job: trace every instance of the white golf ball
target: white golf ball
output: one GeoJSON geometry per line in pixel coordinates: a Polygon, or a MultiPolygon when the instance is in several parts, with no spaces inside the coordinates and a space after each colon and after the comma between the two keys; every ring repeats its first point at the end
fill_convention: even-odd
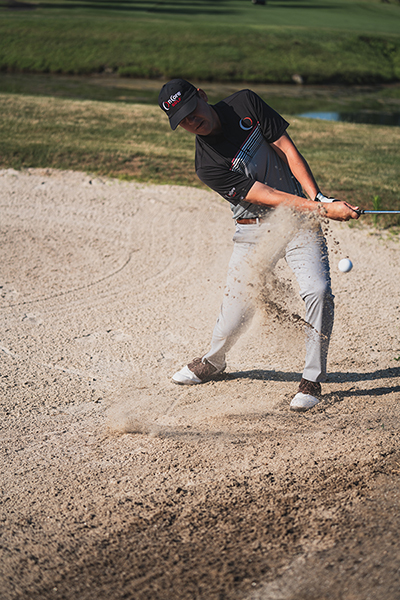
{"type": "Polygon", "coordinates": [[[341,259],[338,264],[338,267],[340,271],[346,273],[350,271],[352,269],[353,265],[350,259],[348,258],[343,258],[345,259],[341,259]]]}

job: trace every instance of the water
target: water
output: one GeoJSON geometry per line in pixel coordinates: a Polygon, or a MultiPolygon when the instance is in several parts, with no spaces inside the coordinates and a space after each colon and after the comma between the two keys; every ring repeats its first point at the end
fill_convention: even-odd
{"type": "Polygon", "coordinates": [[[311,112],[303,113],[297,116],[316,119],[347,122],[354,123],[363,123],[377,125],[400,126],[400,113],[397,112],[393,113],[386,113],[371,111],[360,111],[358,112],[311,112]]]}

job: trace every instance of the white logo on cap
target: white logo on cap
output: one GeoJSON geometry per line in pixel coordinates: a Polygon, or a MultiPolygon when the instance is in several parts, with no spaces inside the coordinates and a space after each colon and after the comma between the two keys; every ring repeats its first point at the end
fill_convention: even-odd
{"type": "Polygon", "coordinates": [[[181,92],[179,91],[175,94],[171,95],[169,99],[166,101],[162,103],[162,105],[165,111],[167,111],[170,109],[171,105],[173,106],[175,105],[177,100],[179,101],[180,100],[181,92]]]}

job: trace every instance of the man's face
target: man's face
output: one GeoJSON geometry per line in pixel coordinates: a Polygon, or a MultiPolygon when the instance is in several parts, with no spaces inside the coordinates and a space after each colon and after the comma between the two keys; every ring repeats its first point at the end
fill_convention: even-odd
{"type": "Polygon", "coordinates": [[[198,90],[199,97],[196,109],[178,124],[189,132],[197,135],[206,136],[212,134],[218,133],[221,127],[219,119],[217,114],[207,102],[207,96],[203,90],[198,90]]]}

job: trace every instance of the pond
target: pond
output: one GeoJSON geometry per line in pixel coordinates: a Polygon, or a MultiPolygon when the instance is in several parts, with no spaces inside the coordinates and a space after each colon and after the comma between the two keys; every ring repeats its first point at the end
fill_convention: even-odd
{"type": "MultiPolygon", "coordinates": [[[[215,103],[244,87],[250,87],[257,93],[273,108],[282,115],[297,116],[334,121],[393,126],[400,127],[400,83],[375,86],[311,86],[287,84],[251,84],[232,82],[201,82],[199,86],[206,90],[211,104],[215,103]]],[[[34,95],[69,98],[80,100],[93,100],[113,102],[158,104],[158,95],[162,82],[158,80],[126,78],[107,74],[87,76],[21,73],[0,73],[0,89],[1,93],[34,95]]]]}
{"type": "Polygon", "coordinates": [[[319,112],[313,111],[299,114],[298,116],[316,119],[347,122],[354,123],[360,123],[377,125],[400,126],[400,112],[389,113],[374,111],[342,112],[319,112]]]}

